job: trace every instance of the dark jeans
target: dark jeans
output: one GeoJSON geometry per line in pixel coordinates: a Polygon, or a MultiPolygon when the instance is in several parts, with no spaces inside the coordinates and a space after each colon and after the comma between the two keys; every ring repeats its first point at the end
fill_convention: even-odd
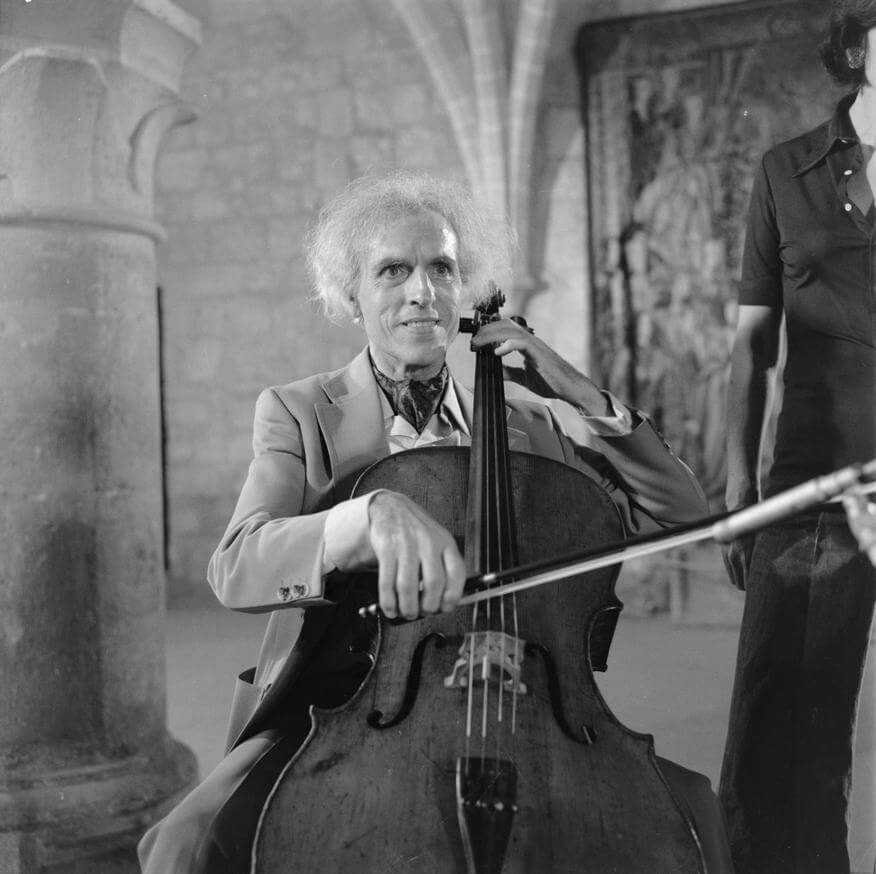
{"type": "Polygon", "coordinates": [[[736,874],[848,874],[847,834],[854,726],[876,595],[876,572],[849,532],[844,513],[831,511],[806,513],[761,531],[756,537],[744,608],[728,732],[719,793],[726,815],[736,874]]]}

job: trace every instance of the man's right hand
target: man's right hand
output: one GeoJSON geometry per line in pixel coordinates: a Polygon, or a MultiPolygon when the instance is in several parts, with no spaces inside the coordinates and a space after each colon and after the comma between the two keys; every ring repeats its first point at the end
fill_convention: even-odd
{"type": "Polygon", "coordinates": [[[420,614],[453,610],[461,597],[466,576],[464,561],[452,535],[412,500],[396,492],[380,491],[369,503],[370,541],[378,566],[378,591],[380,608],[386,617],[393,618],[400,614],[407,619],[416,619],[420,614]]]}
{"type": "Polygon", "coordinates": [[[726,569],[734,585],[741,590],[745,590],[750,567],[755,535],[751,533],[738,538],[722,546],[722,555],[726,569]]]}

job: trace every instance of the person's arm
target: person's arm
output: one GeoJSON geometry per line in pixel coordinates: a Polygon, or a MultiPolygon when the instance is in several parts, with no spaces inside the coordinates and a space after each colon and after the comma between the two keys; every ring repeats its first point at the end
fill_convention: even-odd
{"type": "Polygon", "coordinates": [[[329,511],[303,514],[306,480],[306,466],[304,445],[299,424],[274,389],[265,389],[256,404],[253,427],[253,458],[230,521],[209,563],[207,577],[219,601],[228,608],[248,612],[259,612],[288,607],[299,607],[322,602],[324,593],[324,530],[329,511]]]}
{"type": "MultiPolygon", "coordinates": [[[[736,332],[731,354],[727,407],[727,472],[725,503],[728,510],[735,511],[757,502],[759,498],[759,462],[768,395],[769,370],[775,365],[778,353],[781,319],[781,311],[764,305],[740,305],[738,313],[736,332]]],[[[721,547],[728,574],[736,587],[744,591],[755,537],[751,533],[721,547]]]]}
{"type": "Polygon", "coordinates": [[[452,536],[405,496],[383,490],[345,501],[328,510],[305,514],[306,461],[300,423],[272,389],[262,392],[256,406],[253,443],[254,457],[231,520],[209,564],[208,579],[222,605],[245,612],[261,612],[283,608],[314,606],[327,603],[326,578],[331,571],[349,572],[378,569],[378,589],[381,608],[388,617],[451,609],[461,596],[465,575],[464,563],[452,536]]]}
{"type": "Polygon", "coordinates": [[[708,502],[694,474],[684,462],[677,457],[647,417],[637,410],[632,410],[636,423],[630,432],[626,434],[596,436],[595,445],[617,474],[611,479],[621,494],[612,495],[627,519],[627,526],[631,534],[642,534],[677,525],[695,522],[707,516],[709,512],[708,502]]]}
{"type": "Polygon", "coordinates": [[[759,496],[758,467],[767,402],[769,371],[776,363],[778,353],[781,312],[768,306],[741,305],[739,309],[735,336],[731,354],[727,406],[727,477],[725,499],[727,509],[733,511],[756,502],[759,496]]]}
{"type": "Polygon", "coordinates": [[[700,487],[689,468],[676,457],[645,415],[622,406],[539,338],[508,318],[482,326],[471,342],[474,348],[496,342],[496,354],[503,356],[513,351],[519,352],[525,361],[522,368],[505,367],[507,377],[543,398],[561,400],[573,406],[591,425],[601,455],[569,438],[553,415],[554,426],[560,434],[566,461],[574,466],[579,462],[604,474],[601,483],[619,506],[629,533],[643,533],[672,525],[695,521],[708,514],[708,504],[700,487]]]}

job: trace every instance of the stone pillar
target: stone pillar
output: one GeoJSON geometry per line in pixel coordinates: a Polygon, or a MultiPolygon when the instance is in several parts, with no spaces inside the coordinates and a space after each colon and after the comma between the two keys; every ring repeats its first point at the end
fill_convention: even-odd
{"type": "Polygon", "coordinates": [[[9,874],[137,871],[133,849],[139,837],[196,779],[195,756],[167,734],[165,708],[163,535],[155,245],[163,233],[153,220],[153,171],[159,142],[170,127],[193,117],[176,96],[183,63],[200,41],[200,23],[169,0],[0,0],[0,545],[0,871],[9,874]]]}

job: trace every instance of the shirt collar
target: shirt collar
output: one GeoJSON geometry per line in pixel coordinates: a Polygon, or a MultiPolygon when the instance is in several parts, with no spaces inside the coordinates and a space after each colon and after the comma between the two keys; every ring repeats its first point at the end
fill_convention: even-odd
{"type": "Polygon", "coordinates": [[[857,96],[857,92],[852,92],[840,100],[832,117],[816,130],[816,134],[812,147],[794,174],[795,177],[801,176],[822,162],[833,151],[839,149],[861,144],[850,119],[849,109],[857,96]]]}

